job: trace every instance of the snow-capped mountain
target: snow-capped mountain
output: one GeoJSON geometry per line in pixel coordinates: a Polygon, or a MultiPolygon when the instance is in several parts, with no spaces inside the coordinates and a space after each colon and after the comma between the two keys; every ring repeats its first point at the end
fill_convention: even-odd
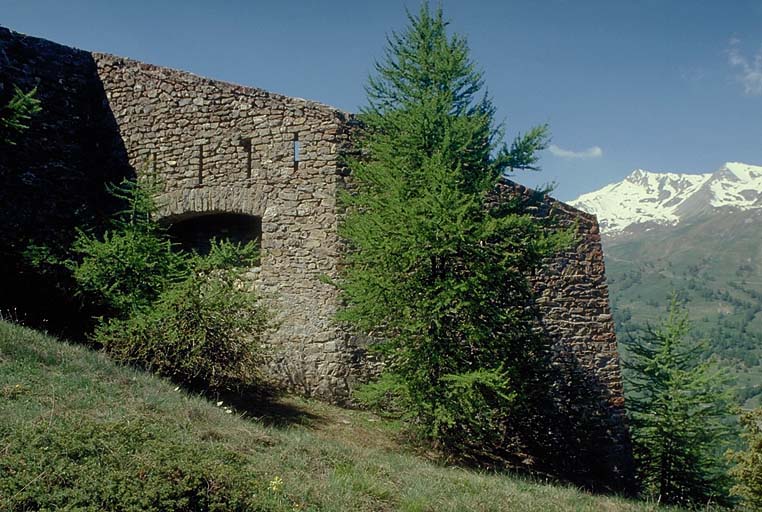
{"type": "Polygon", "coordinates": [[[715,172],[699,174],[654,173],[640,169],[634,171],[622,181],[608,185],[596,191],[584,194],[569,204],[597,216],[603,233],[612,237],[634,229],[647,229],[654,226],[673,226],[688,218],[701,213],[708,213],[715,209],[744,210],[762,208],[762,167],[736,162],[728,162],[715,172]]]}

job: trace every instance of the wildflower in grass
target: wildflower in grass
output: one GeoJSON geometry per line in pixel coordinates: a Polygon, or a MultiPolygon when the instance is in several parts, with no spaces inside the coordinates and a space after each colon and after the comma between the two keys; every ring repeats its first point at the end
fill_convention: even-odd
{"type": "Polygon", "coordinates": [[[280,476],[276,476],[270,481],[269,486],[269,490],[276,493],[281,491],[283,485],[283,481],[280,476]]]}

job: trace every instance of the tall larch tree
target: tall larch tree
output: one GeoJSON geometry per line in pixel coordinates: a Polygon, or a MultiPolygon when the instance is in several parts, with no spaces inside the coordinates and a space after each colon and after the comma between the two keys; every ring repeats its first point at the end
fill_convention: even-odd
{"type": "Polygon", "coordinates": [[[499,179],[517,170],[537,169],[537,153],[549,143],[547,126],[536,126],[506,145],[502,126],[495,122],[495,108],[484,91],[483,75],[471,59],[465,38],[448,33],[448,24],[440,8],[433,12],[425,2],[416,14],[408,14],[409,26],[402,32],[389,35],[387,51],[367,83],[368,105],[362,110],[357,159],[351,162],[353,191],[345,197],[348,210],[342,233],[349,242],[346,270],[340,283],[347,306],[341,317],[372,337],[386,364],[382,379],[364,390],[361,397],[370,403],[382,396],[422,433],[448,450],[477,457],[505,444],[511,423],[526,401],[533,372],[545,347],[531,331],[530,290],[526,275],[538,266],[541,259],[569,241],[569,233],[551,234],[522,210],[518,200],[488,201],[499,179]]]}

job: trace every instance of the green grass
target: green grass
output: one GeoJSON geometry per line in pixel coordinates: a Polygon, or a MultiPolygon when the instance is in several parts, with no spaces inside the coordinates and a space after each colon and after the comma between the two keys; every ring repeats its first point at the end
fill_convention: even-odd
{"type": "Polygon", "coordinates": [[[320,403],[294,398],[234,409],[178,389],[171,383],[111,362],[104,355],[4,322],[0,322],[0,510],[291,510],[360,511],[646,511],[657,507],[615,497],[595,496],[570,487],[545,484],[520,477],[486,473],[439,465],[399,443],[395,425],[366,412],[341,409],[320,403]]]}

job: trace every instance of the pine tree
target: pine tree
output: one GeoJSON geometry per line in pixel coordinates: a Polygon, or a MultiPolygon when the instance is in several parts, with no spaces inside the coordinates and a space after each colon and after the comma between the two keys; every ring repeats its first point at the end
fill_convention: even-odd
{"type": "Polygon", "coordinates": [[[689,338],[689,323],[687,313],[673,296],[666,320],[658,327],[648,327],[641,338],[633,340],[627,347],[631,355],[625,363],[629,388],[627,398],[631,418],[634,449],[640,483],[646,493],[666,504],[696,505],[725,499],[727,495],[723,450],[730,434],[728,423],[730,416],[730,387],[720,369],[709,360],[702,359],[701,345],[689,338]]]}
{"type": "Polygon", "coordinates": [[[509,148],[503,141],[503,130],[494,122],[495,108],[483,90],[483,76],[471,59],[465,38],[449,34],[441,9],[432,13],[425,2],[416,16],[408,13],[409,25],[404,32],[390,35],[384,61],[377,63],[367,86],[368,106],[361,111],[360,156],[352,165],[354,192],[345,198],[348,210],[342,233],[351,245],[341,286],[348,306],[341,317],[375,338],[386,363],[384,377],[363,392],[367,402],[378,396],[393,397],[394,407],[403,411],[411,424],[449,449],[469,452],[488,451],[505,443],[509,425],[528,394],[530,377],[545,347],[532,334],[529,310],[530,292],[526,276],[544,257],[568,240],[568,234],[546,234],[541,225],[522,212],[518,202],[508,201],[489,209],[486,199],[502,175],[517,169],[536,169],[537,153],[547,145],[547,126],[539,126],[516,138],[509,148]]]}
{"type": "Polygon", "coordinates": [[[73,252],[82,258],[68,264],[80,290],[93,302],[101,302],[112,315],[125,318],[135,311],[151,307],[163,290],[187,273],[187,260],[174,249],[165,229],[155,218],[158,207],[154,198],[158,195],[159,184],[152,179],[139,181],[127,179],[118,184],[106,186],[110,194],[124,204],[125,208],[109,219],[109,228],[103,233],[95,236],[81,231],[72,246],[73,252]]]}
{"type": "Polygon", "coordinates": [[[34,115],[38,114],[41,110],[41,104],[40,100],[36,98],[37,91],[36,87],[25,93],[18,86],[14,86],[14,92],[12,97],[6,105],[0,108],[0,143],[15,145],[15,137],[27,130],[29,127],[28,123],[34,115]]]}
{"type": "Polygon", "coordinates": [[[762,510],[762,408],[758,408],[752,411],[745,412],[740,419],[743,430],[741,436],[745,442],[745,450],[730,452],[728,457],[736,464],[731,470],[731,475],[735,480],[735,484],[732,489],[732,493],[741,497],[749,510],[762,510]]]}

